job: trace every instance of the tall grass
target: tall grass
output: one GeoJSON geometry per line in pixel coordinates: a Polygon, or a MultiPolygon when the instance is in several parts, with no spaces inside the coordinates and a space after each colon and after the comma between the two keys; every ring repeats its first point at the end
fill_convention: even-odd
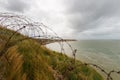
{"type": "MultiPolygon", "coordinates": [[[[83,65],[79,67],[75,67],[72,62],[74,61],[73,59],[66,56],[67,55],[59,54],[58,52],[52,51],[48,49],[44,46],[40,45],[41,44],[32,39],[28,40],[21,41],[13,45],[12,45],[15,40],[19,39],[24,37],[24,36],[18,33],[19,34],[15,34],[17,35],[13,37],[9,43],[10,46],[6,48],[5,52],[0,58],[0,80],[51,80],[60,79],[60,75],[63,80],[103,80],[103,79],[95,70],[88,66],[83,66],[83,65]]],[[[0,51],[3,48],[6,41],[11,33],[13,33],[12,30],[9,30],[5,29],[6,35],[3,30],[5,28],[0,28],[0,32],[4,33],[2,34],[0,34],[0,39],[3,41],[0,41],[0,51]]],[[[81,64],[81,62],[79,61],[77,61],[76,64],[81,64]]]]}
{"type": "Polygon", "coordinates": [[[2,63],[1,66],[0,70],[2,70],[0,71],[4,73],[2,74],[4,79],[7,80],[26,80],[26,75],[23,71],[22,67],[23,63],[23,56],[18,53],[17,51],[17,47],[12,47],[9,49],[8,50],[6,53],[7,54],[4,54],[1,58],[0,62],[2,63]]]}

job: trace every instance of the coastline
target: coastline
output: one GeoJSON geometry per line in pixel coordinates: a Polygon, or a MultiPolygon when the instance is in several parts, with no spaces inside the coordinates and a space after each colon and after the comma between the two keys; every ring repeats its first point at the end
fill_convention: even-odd
{"type": "MultiPolygon", "coordinates": [[[[13,79],[18,80],[52,80],[64,78],[64,80],[76,80],[80,79],[85,80],[85,79],[92,80],[103,80],[102,76],[94,69],[92,67],[88,66],[82,65],[80,61],[77,60],[75,64],[74,61],[74,59],[67,56],[61,53],[57,52],[47,49],[44,45],[40,45],[40,43],[39,43],[33,39],[28,39],[21,41],[19,41],[19,39],[23,38],[25,37],[21,34],[18,34],[14,36],[15,37],[11,39],[11,42],[9,42],[9,46],[5,47],[5,50],[1,48],[4,46],[4,43],[0,43],[3,45],[0,45],[0,50],[3,50],[4,50],[4,54],[6,55],[7,59],[3,57],[5,56],[3,55],[2,56],[0,61],[2,66],[4,66],[5,67],[1,67],[0,70],[2,70],[3,73],[9,72],[11,75],[3,75],[5,80],[6,79],[13,80],[13,79]],[[18,39],[19,42],[17,43],[15,43],[16,39],[18,39]],[[21,77],[22,75],[23,79],[21,79],[20,75],[21,77]],[[9,60],[9,64],[8,62],[9,60]],[[81,66],[78,66],[79,65],[81,66]]],[[[5,30],[4,28],[4,32],[8,32],[5,34],[0,35],[0,37],[2,41],[7,41],[7,38],[4,38],[11,36],[10,34],[14,33],[14,31],[6,29],[5,30]]],[[[3,31],[3,30],[3,28],[0,28],[0,31],[3,31]]],[[[1,73],[0,74],[1,76],[1,73]]]]}

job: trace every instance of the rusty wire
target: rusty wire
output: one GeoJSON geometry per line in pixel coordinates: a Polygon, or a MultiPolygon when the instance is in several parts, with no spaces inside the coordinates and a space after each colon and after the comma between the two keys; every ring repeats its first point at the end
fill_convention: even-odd
{"type": "MultiPolygon", "coordinates": [[[[74,49],[73,48],[66,40],[65,40],[57,35],[57,33],[56,33],[50,28],[42,23],[36,22],[35,22],[32,20],[22,15],[19,15],[11,13],[0,13],[0,23],[1,27],[2,27],[15,31],[8,39],[3,49],[0,53],[0,56],[2,56],[4,52],[5,47],[6,47],[12,38],[12,37],[18,33],[22,34],[22,35],[26,36],[25,38],[14,41],[16,42],[21,41],[27,39],[39,39],[40,41],[45,40],[47,41],[44,41],[44,44],[46,44],[54,42],[58,42],[59,46],[60,44],[61,49],[61,53],[65,53],[64,54],[66,53],[64,49],[64,45],[63,42],[65,42],[68,46],[70,49],[74,59],[74,63],[75,63],[76,57],[76,51],[78,50],[74,49]]],[[[107,80],[113,80],[112,76],[111,78],[112,73],[120,74],[120,71],[111,70],[110,72],[105,71],[104,69],[99,66],[95,64],[88,63],[85,63],[81,65],[87,65],[85,66],[89,65],[94,67],[98,69],[102,72],[107,76],[106,79],[107,80]]]]}

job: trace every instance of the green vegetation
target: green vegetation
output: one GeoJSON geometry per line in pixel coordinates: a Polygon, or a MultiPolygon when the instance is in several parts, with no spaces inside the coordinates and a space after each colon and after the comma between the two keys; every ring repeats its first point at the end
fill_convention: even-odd
{"type": "MultiPolygon", "coordinates": [[[[45,46],[41,45],[37,42],[36,41],[31,39],[27,39],[22,41],[18,41],[18,40],[22,38],[24,38],[26,37],[18,33],[9,41],[9,45],[6,48],[3,55],[0,58],[0,80],[38,80],[76,80],[103,80],[103,79],[94,69],[89,66],[81,65],[81,63],[80,61],[76,61],[76,64],[74,64],[74,60],[71,58],[67,57],[67,56],[57,52],[49,50],[45,46]],[[15,41],[17,41],[19,42],[15,43],[15,41]],[[76,66],[79,65],[81,66],[76,66]]],[[[2,50],[5,44],[9,38],[14,32],[14,31],[3,28],[0,27],[0,51],[2,50]]]]}

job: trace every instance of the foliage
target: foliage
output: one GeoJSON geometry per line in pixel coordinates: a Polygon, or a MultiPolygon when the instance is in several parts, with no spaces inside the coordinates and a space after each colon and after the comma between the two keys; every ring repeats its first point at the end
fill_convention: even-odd
{"type": "MultiPolygon", "coordinates": [[[[14,38],[13,38],[9,44],[10,45],[5,51],[4,56],[3,54],[0,58],[0,78],[2,78],[2,80],[54,80],[58,79],[65,80],[103,80],[103,78],[93,69],[91,67],[82,65],[78,67],[77,65],[82,64],[80,61],[77,61],[75,65],[73,62],[74,60],[71,58],[67,57],[67,56],[54,51],[52,51],[48,49],[44,46],[40,45],[39,43],[32,39],[29,39],[21,41],[13,45],[13,42],[17,39],[24,37],[26,37],[20,34],[18,32],[14,38]]],[[[0,49],[1,51],[3,46],[4,48],[4,43],[2,43],[7,41],[9,37],[13,32],[14,31],[5,29],[5,32],[6,30],[7,34],[0,34],[0,40],[1,38],[0,45],[0,49]]],[[[4,33],[3,30],[5,28],[0,28],[0,32],[3,33],[4,33]]]]}

